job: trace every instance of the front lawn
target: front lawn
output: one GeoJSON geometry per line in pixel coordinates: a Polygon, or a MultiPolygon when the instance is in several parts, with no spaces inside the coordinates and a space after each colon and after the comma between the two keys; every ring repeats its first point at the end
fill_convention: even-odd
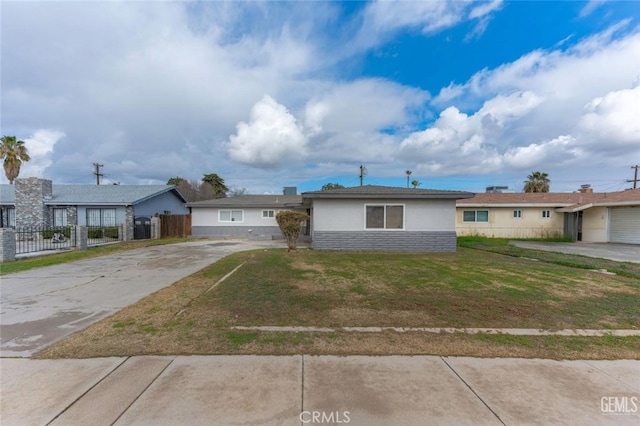
{"type": "Polygon", "coordinates": [[[385,332],[381,333],[240,331],[230,328],[235,326],[396,327],[457,327],[559,329],[638,329],[640,325],[640,280],[461,247],[456,254],[354,252],[262,250],[235,254],[173,285],[162,290],[44,351],[39,357],[79,357],[154,354],[215,354],[226,353],[285,354],[297,353],[324,354],[423,354],[489,356],[523,356],[553,358],[639,358],[640,337],[583,337],[482,335],[385,332]],[[237,271],[216,287],[211,288],[220,278],[242,263],[237,271]]]}

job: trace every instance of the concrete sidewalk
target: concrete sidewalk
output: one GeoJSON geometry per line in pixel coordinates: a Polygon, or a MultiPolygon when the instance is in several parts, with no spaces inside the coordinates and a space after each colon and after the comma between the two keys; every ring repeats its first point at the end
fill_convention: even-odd
{"type": "Polygon", "coordinates": [[[90,425],[275,424],[296,425],[313,423],[368,425],[479,424],[586,424],[636,425],[640,423],[640,361],[560,361],[533,359],[487,359],[430,356],[346,357],[300,356],[201,356],[106,358],[71,360],[0,359],[1,425],[90,425]]]}

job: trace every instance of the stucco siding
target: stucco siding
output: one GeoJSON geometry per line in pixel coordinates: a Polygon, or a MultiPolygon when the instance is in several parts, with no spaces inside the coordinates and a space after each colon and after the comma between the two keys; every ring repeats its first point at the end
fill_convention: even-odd
{"type": "Polygon", "coordinates": [[[264,237],[270,239],[282,238],[281,232],[278,226],[272,227],[274,226],[196,226],[192,225],[192,236],[197,237],[226,237],[249,238],[255,238],[264,237]]]}
{"type": "Polygon", "coordinates": [[[471,236],[476,235],[497,238],[542,238],[563,236],[564,214],[556,212],[554,208],[528,207],[468,207],[458,206],[456,210],[456,231],[459,236],[471,236]],[[465,222],[462,217],[466,210],[488,211],[488,222],[465,222]],[[514,217],[514,210],[521,210],[521,217],[514,217]],[[550,217],[543,217],[543,210],[550,210],[550,217]]]}
{"type": "Polygon", "coordinates": [[[608,209],[605,207],[593,207],[584,211],[582,221],[582,242],[608,242],[607,230],[608,216],[608,209]]]}
{"type": "Polygon", "coordinates": [[[428,231],[386,232],[364,231],[316,231],[313,236],[313,248],[320,250],[379,251],[403,251],[426,252],[456,252],[456,231],[428,231]]]}
{"type": "Polygon", "coordinates": [[[245,227],[278,227],[275,217],[279,211],[288,210],[292,209],[257,208],[249,208],[231,207],[227,208],[199,207],[192,209],[192,227],[213,227],[217,226],[224,227],[236,227],[240,228],[245,227]],[[243,220],[238,222],[219,222],[219,210],[243,210],[243,220]],[[274,218],[262,218],[262,210],[274,210],[274,218]]]}
{"type": "MultiPolygon", "coordinates": [[[[332,200],[315,199],[313,205],[313,227],[314,233],[320,231],[365,231],[365,205],[404,205],[404,231],[455,231],[455,222],[453,212],[455,208],[455,200],[416,200],[378,199],[332,200]]],[[[403,231],[395,230],[377,231],[391,233],[403,231]]]]}

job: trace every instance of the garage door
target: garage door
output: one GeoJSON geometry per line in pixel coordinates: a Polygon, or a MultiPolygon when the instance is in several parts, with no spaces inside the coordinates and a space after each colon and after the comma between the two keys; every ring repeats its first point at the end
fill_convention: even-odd
{"type": "Polygon", "coordinates": [[[610,208],[610,242],[615,243],[623,243],[640,244],[640,207],[633,208],[610,208]]]}

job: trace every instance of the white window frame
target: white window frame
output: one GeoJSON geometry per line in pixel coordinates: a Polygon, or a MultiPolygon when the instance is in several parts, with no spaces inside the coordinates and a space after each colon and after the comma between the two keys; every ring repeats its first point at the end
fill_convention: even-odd
{"type": "Polygon", "coordinates": [[[116,208],[86,208],[86,226],[91,227],[112,227],[117,226],[117,213],[116,208]],[[99,224],[91,224],[89,219],[93,211],[98,211],[99,224]],[[105,223],[107,219],[111,219],[111,212],[113,215],[113,223],[105,223]],[[104,213],[110,213],[107,215],[104,213]]]}
{"type": "Polygon", "coordinates": [[[53,226],[59,226],[64,227],[68,226],[68,212],[66,208],[53,208],[52,216],[53,216],[52,220],[53,224],[53,226]]]}
{"type": "Polygon", "coordinates": [[[513,218],[516,219],[521,219],[522,217],[522,210],[520,209],[517,209],[513,210],[513,218]]]}
{"type": "Polygon", "coordinates": [[[406,205],[398,203],[389,204],[381,203],[376,203],[372,204],[364,204],[364,229],[368,231],[405,231],[406,215],[406,205]],[[383,220],[383,228],[367,228],[367,207],[384,207],[383,220]],[[402,228],[387,228],[387,207],[402,207],[402,228]]]}
{"type": "Polygon", "coordinates": [[[15,208],[13,207],[8,207],[6,211],[6,215],[7,215],[6,219],[7,223],[8,226],[14,228],[16,227],[16,223],[15,208]]]}
{"type": "Polygon", "coordinates": [[[545,209],[546,210],[542,210],[542,217],[545,218],[551,218],[551,210],[545,209]]]}
{"type": "Polygon", "coordinates": [[[244,210],[238,209],[224,209],[218,211],[218,221],[221,223],[243,223],[244,221],[244,210]],[[224,212],[228,212],[229,214],[229,220],[223,220],[222,217],[222,213],[224,212]],[[239,212],[241,216],[241,220],[234,220],[234,213],[238,213],[239,212]]]}
{"type": "Polygon", "coordinates": [[[463,222],[470,223],[489,223],[489,210],[463,210],[463,214],[462,218],[463,222]],[[479,221],[478,218],[478,212],[486,212],[487,214],[487,220],[485,221],[479,221]],[[465,212],[473,212],[474,216],[473,220],[466,220],[465,217],[465,212]]]}
{"type": "Polygon", "coordinates": [[[262,216],[260,216],[264,219],[271,219],[275,218],[276,212],[275,214],[275,210],[271,209],[265,209],[263,210],[262,211],[262,216]]]}

